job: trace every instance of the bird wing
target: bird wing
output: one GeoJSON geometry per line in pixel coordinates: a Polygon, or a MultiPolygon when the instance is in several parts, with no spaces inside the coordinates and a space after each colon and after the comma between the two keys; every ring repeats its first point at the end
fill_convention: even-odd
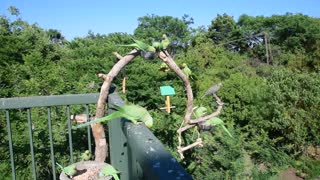
{"type": "Polygon", "coordinates": [[[207,108],[203,107],[200,107],[196,109],[194,113],[195,113],[196,118],[199,118],[203,116],[207,113],[207,108]]]}
{"type": "Polygon", "coordinates": [[[124,106],[120,106],[117,108],[119,112],[120,112],[126,115],[126,118],[129,118],[129,120],[134,120],[136,121],[140,119],[145,116],[146,113],[148,113],[146,109],[140,106],[136,105],[122,105],[124,106]]]}
{"type": "Polygon", "coordinates": [[[147,109],[144,108],[140,106],[136,105],[122,105],[124,106],[119,106],[118,109],[119,112],[123,112],[121,113],[125,115],[123,117],[127,118],[127,119],[132,121],[135,124],[139,121],[144,123],[149,128],[153,126],[153,119],[147,110],[147,109]]]}
{"type": "Polygon", "coordinates": [[[134,39],[132,38],[133,41],[137,44],[139,49],[143,51],[148,51],[148,49],[149,45],[139,40],[134,39]]]}

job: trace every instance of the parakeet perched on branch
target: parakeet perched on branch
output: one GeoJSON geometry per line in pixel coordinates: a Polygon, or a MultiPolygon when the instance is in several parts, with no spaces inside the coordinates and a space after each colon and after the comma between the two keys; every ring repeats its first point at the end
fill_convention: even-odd
{"type": "Polygon", "coordinates": [[[108,164],[109,165],[107,165],[100,170],[99,176],[102,177],[113,176],[114,180],[120,180],[117,174],[120,172],[118,171],[112,166],[108,164]]]}
{"type": "Polygon", "coordinates": [[[132,37],[132,40],[136,43],[134,43],[127,45],[117,45],[120,46],[134,47],[142,51],[148,52],[152,52],[155,53],[156,51],[156,49],[154,47],[147,44],[139,40],[133,39],[132,37]]]}
{"type": "Polygon", "coordinates": [[[219,90],[222,85],[222,83],[219,83],[209,88],[206,92],[201,98],[203,98],[208,95],[211,94],[214,96],[217,95],[215,93],[219,90]]]}
{"type": "Polygon", "coordinates": [[[103,122],[108,121],[113,119],[122,117],[127,119],[131,121],[135,124],[137,124],[139,120],[139,122],[143,122],[147,127],[151,128],[153,124],[153,119],[147,110],[147,109],[137,105],[122,105],[124,106],[119,106],[116,108],[117,110],[109,115],[95,120],[94,121],[90,121],[83,124],[81,124],[77,126],[73,126],[72,129],[76,129],[88,126],[95,123],[103,122]]]}
{"type": "Polygon", "coordinates": [[[81,161],[86,161],[90,160],[92,156],[89,150],[86,150],[85,152],[81,154],[81,161]]]}
{"type": "Polygon", "coordinates": [[[167,72],[171,70],[167,64],[165,63],[161,63],[160,68],[158,70],[160,71],[167,72]]]}
{"type": "Polygon", "coordinates": [[[210,119],[200,124],[202,125],[199,126],[208,126],[206,127],[214,126],[218,126],[222,127],[225,132],[232,138],[233,138],[233,137],[226,127],[225,128],[224,123],[220,118],[214,117],[210,119]]]}
{"type": "Polygon", "coordinates": [[[70,165],[66,167],[62,167],[61,165],[56,162],[56,163],[63,172],[68,176],[72,178],[77,172],[76,165],[74,164],[70,165]]]}
{"type": "Polygon", "coordinates": [[[167,49],[170,44],[170,41],[166,34],[163,34],[161,44],[162,42],[163,49],[167,49]]]}
{"type": "Polygon", "coordinates": [[[163,44],[160,42],[153,42],[152,45],[157,51],[158,49],[158,51],[163,49],[163,44]]]}
{"type": "Polygon", "coordinates": [[[200,106],[202,107],[198,107],[194,112],[195,117],[197,118],[204,117],[202,116],[206,115],[207,111],[207,108],[200,106]]]}
{"type": "Polygon", "coordinates": [[[192,72],[189,68],[186,63],[183,63],[182,66],[183,69],[182,69],[184,73],[187,77],[189,80],[189,78],[194,79],[190,76],[192,76],[192,72]]]}

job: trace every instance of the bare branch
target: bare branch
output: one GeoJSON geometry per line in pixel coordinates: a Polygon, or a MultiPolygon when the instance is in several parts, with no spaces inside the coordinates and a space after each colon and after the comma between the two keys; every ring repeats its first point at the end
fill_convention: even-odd
{"type": "Polygon", "coordinates": [[[203,122],[213,117],[215,117],[219,115],[222,109],[224,104],[219,97],[215,94],[213,94],[213,96],[215,99],[218,106],[217,110],[213,113],[207,116],[202,117],[194,120],[190,120],[188,125],[181,127],[177,130],[178,136],[178,145],[177,149],[181,159],[185,159],[184,158],[183,152],[196,146],[203,147],[202,140],[199,134],[198,133],[198,138],[196,142],[185,147],[183,147],[181,146],[182,142],[182,132],[183,132],[197,125],[198,123],[203,122]]]}
{"type": "Polygon", "coordinates": [[[113,52],[113,53],[119,60],[123,58],[118,52],[113,52]]]}
{"type": "MultiPolygon", "coordinates": [[[[83,123],[87,122],[87,114],[73,114],[75,115],[71,115],[70,118],[71,120],[76,122],[79,123],[83,123]]],[[[91,117],[88,119],[93,120],[94,120],[94,117],[91,117]]]]}
{"type": "Polygon", "coordinates": [[[177,133],[181,133],[197,125],[195,124],[190,124],[192,125],[188,125],[184,127],[178,129],[177,132],[177,133]]]}
{"type": "MultiPolygon", "coordinates": [[[[96,113],[95,118],[100,118],[104,116],[104,114],[106,102],[111,84],[111,83],[115,76],[117,76],[121,69],[138,55],[139,55],[139,51],[133,49],[130,53],[120,59],[112,68],[107,75],[105,74],[99,73],[98,76],[102,78],[104,81],[101,87],[100,93],[96,108],[96,113]]],[[[91,125],[96,147],[95,152],[95,161],[102,162],[104,162],[108,156],[108,147],[106,143],[106,141],[104,129],[101,123],[96,123],[91,125]]]]}
{"type": "Polygon", "coordinates": [[[175,62],[172,58],[167,51],[162,51],[160,52],[159,53],[159,57],[181,78],[184,83],[186,92],[187,92],[187,111],[185,115],[185,122],[188,124],[191,118],[193,107],[193,94],[190,83],[187,77],[175,62]]]}
{"type": "Polygon", "coordinates": [[[183,152],[197,146],[199,147],[203,147],[202,140],[201,138],[198,138],[197,141],[187,146],[183,147],[178,147],[178,153],[180,154],[180,158],[183,159],[184,159],[184,157],[183,152]]]}

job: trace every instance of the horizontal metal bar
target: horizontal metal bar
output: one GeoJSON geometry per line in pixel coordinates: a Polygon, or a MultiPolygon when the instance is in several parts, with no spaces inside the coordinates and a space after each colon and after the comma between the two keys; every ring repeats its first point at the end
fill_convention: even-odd
{"type": "Polygon", "coordinates": [[[99,93],[93,93],[89,94],[80,94],[60,95],[42,96],[24,97],[4,98],[0,98],[0,109],[14,109],[25,108],[40,107],[57,106],[64,105],[85,104],[93,104],[97,102],[99,95],[99,93]]]}

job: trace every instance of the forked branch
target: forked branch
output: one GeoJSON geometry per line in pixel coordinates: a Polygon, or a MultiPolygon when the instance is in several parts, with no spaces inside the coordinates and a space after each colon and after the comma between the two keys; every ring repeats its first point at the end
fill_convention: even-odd
{"type": "MultiPolygon", "coordinates": [[[[110,87],[113,80],[118,74],[122,68],[132,60],[138,55],[139,55],[139,51],[134,49],[129,53],[125,56],[120,58],[120,59],[112,68],[109,72],[108,74],[104,74],[100,73],[99,72],[98,77],[102,78],[104,82],[103,83],[101,87],[99,98],[97,102],[95,118],[100,118],[104,116],[105,106],[106,106],[106,102],[109,92],[110,87]]],[[[102,162],[104,162],[108,156],[108,147],[106,141],[104,129],[101,123],[96,123],[91,125],[94,138],[96,147],[95,150],[95,161],[102,162]]],[[[120,57],[115,54],[118,58],[120,57]]]]}

